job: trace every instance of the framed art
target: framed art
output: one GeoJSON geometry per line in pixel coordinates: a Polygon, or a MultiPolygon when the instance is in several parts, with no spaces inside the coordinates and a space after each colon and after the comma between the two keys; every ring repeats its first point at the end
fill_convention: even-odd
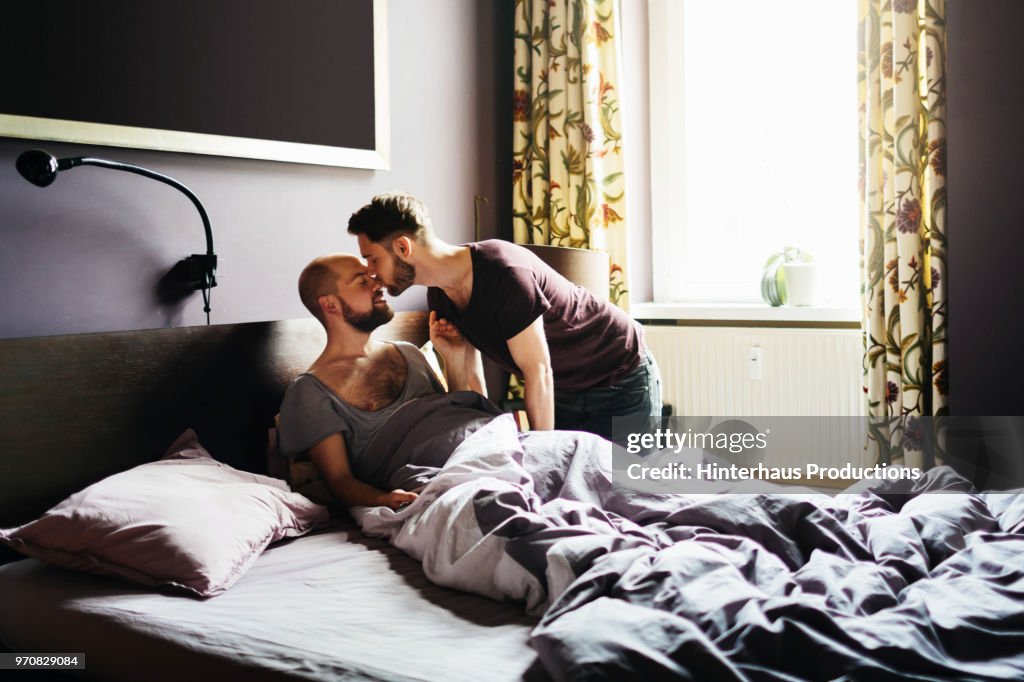
{"type": "Polygon", "coordinates": [[[372,169],[388,169],[390,160],[387,23],[387,0],[305,0],[297,4],[271,0],[49,0],[9,0],[0,9],[0,136],[372,169]]]}

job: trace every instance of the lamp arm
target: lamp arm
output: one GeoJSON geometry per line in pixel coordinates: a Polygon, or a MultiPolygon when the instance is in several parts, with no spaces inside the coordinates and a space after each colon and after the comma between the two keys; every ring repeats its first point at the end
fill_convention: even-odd
{"type": "Polygon", "coordinates": [[[90,165],[129,172],[144,176],[164,183],[178,189],[190,199],[198,211],[202,220],[205,232],[207,249],[207,257],[214,257],[212,229],[206,210],[196,195],[187,186],[168,176],[137,166],[130,164],[89,157],[72,157],[58,160],[58,170],[66,170],[81,165],[90,165]]]}

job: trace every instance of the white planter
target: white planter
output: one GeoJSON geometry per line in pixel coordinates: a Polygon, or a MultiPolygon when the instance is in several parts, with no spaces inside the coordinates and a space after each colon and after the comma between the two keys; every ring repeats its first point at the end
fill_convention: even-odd
{"type": "Polygon", "coordinates": [[[817,279],[817,265],[813,262],[794,261],[783,264],[786,293],[786,304],[792,306],[811,306],[816,305],[818,292],[817,279]]]}

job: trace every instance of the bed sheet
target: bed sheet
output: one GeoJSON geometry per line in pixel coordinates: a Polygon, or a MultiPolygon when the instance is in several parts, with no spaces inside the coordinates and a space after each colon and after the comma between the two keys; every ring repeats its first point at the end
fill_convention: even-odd
{"type": "MultiPolygon", "coordinates": [[[[558,431],[519,433],[510,415],[503,415],[465,439],[414,502],[400,511],[380,507],[352,509],[367,534],[384,536],[422,562],[426,575],[437,583],[496,598],[522,600],[528,612],[544,614],[530,641],[548,674],[557,679],[804,680],[1024,680],[1024,491],[978,492],[950,467],[937,466],[917,478],[865,481],[835,497],[761,481],[704,481],[702,494],[663,494],[615,484],[611,444],[591,434],[558,431]]],[[[707,452],[686,452],[688,467],[712,461],[707,452]]]]}
{"type": "Polygon", "coordinates": [[[207,601],[128,586],[110,579],[65,571],[30,559],[0,566],[0,644],[14,652],[84,652],[87,676],[108,679],[197,679],[438,680],[522,680],[537,658],[527,642],[535,620],[523,615],[520,605],[504,604],[430,584],[418,562],[380,540],[367,538],[350,522],[338,522],[331,529],[270,547],[231,591],[207,601]]]}

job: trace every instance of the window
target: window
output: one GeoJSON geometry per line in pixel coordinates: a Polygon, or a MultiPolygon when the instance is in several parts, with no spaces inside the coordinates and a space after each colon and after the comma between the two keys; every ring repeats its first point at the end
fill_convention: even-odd
{"type": "Polygon", "coordinates": [[[857,7],[853,0],[650,0],[650,55],[652,202],[655,301],[664,302],[758,302],[762,269],[770,255],[793,245],[811,254],[818,265],[819,302],[827,306],[858,306],[859,278],[858,232],[857,7]]]}

